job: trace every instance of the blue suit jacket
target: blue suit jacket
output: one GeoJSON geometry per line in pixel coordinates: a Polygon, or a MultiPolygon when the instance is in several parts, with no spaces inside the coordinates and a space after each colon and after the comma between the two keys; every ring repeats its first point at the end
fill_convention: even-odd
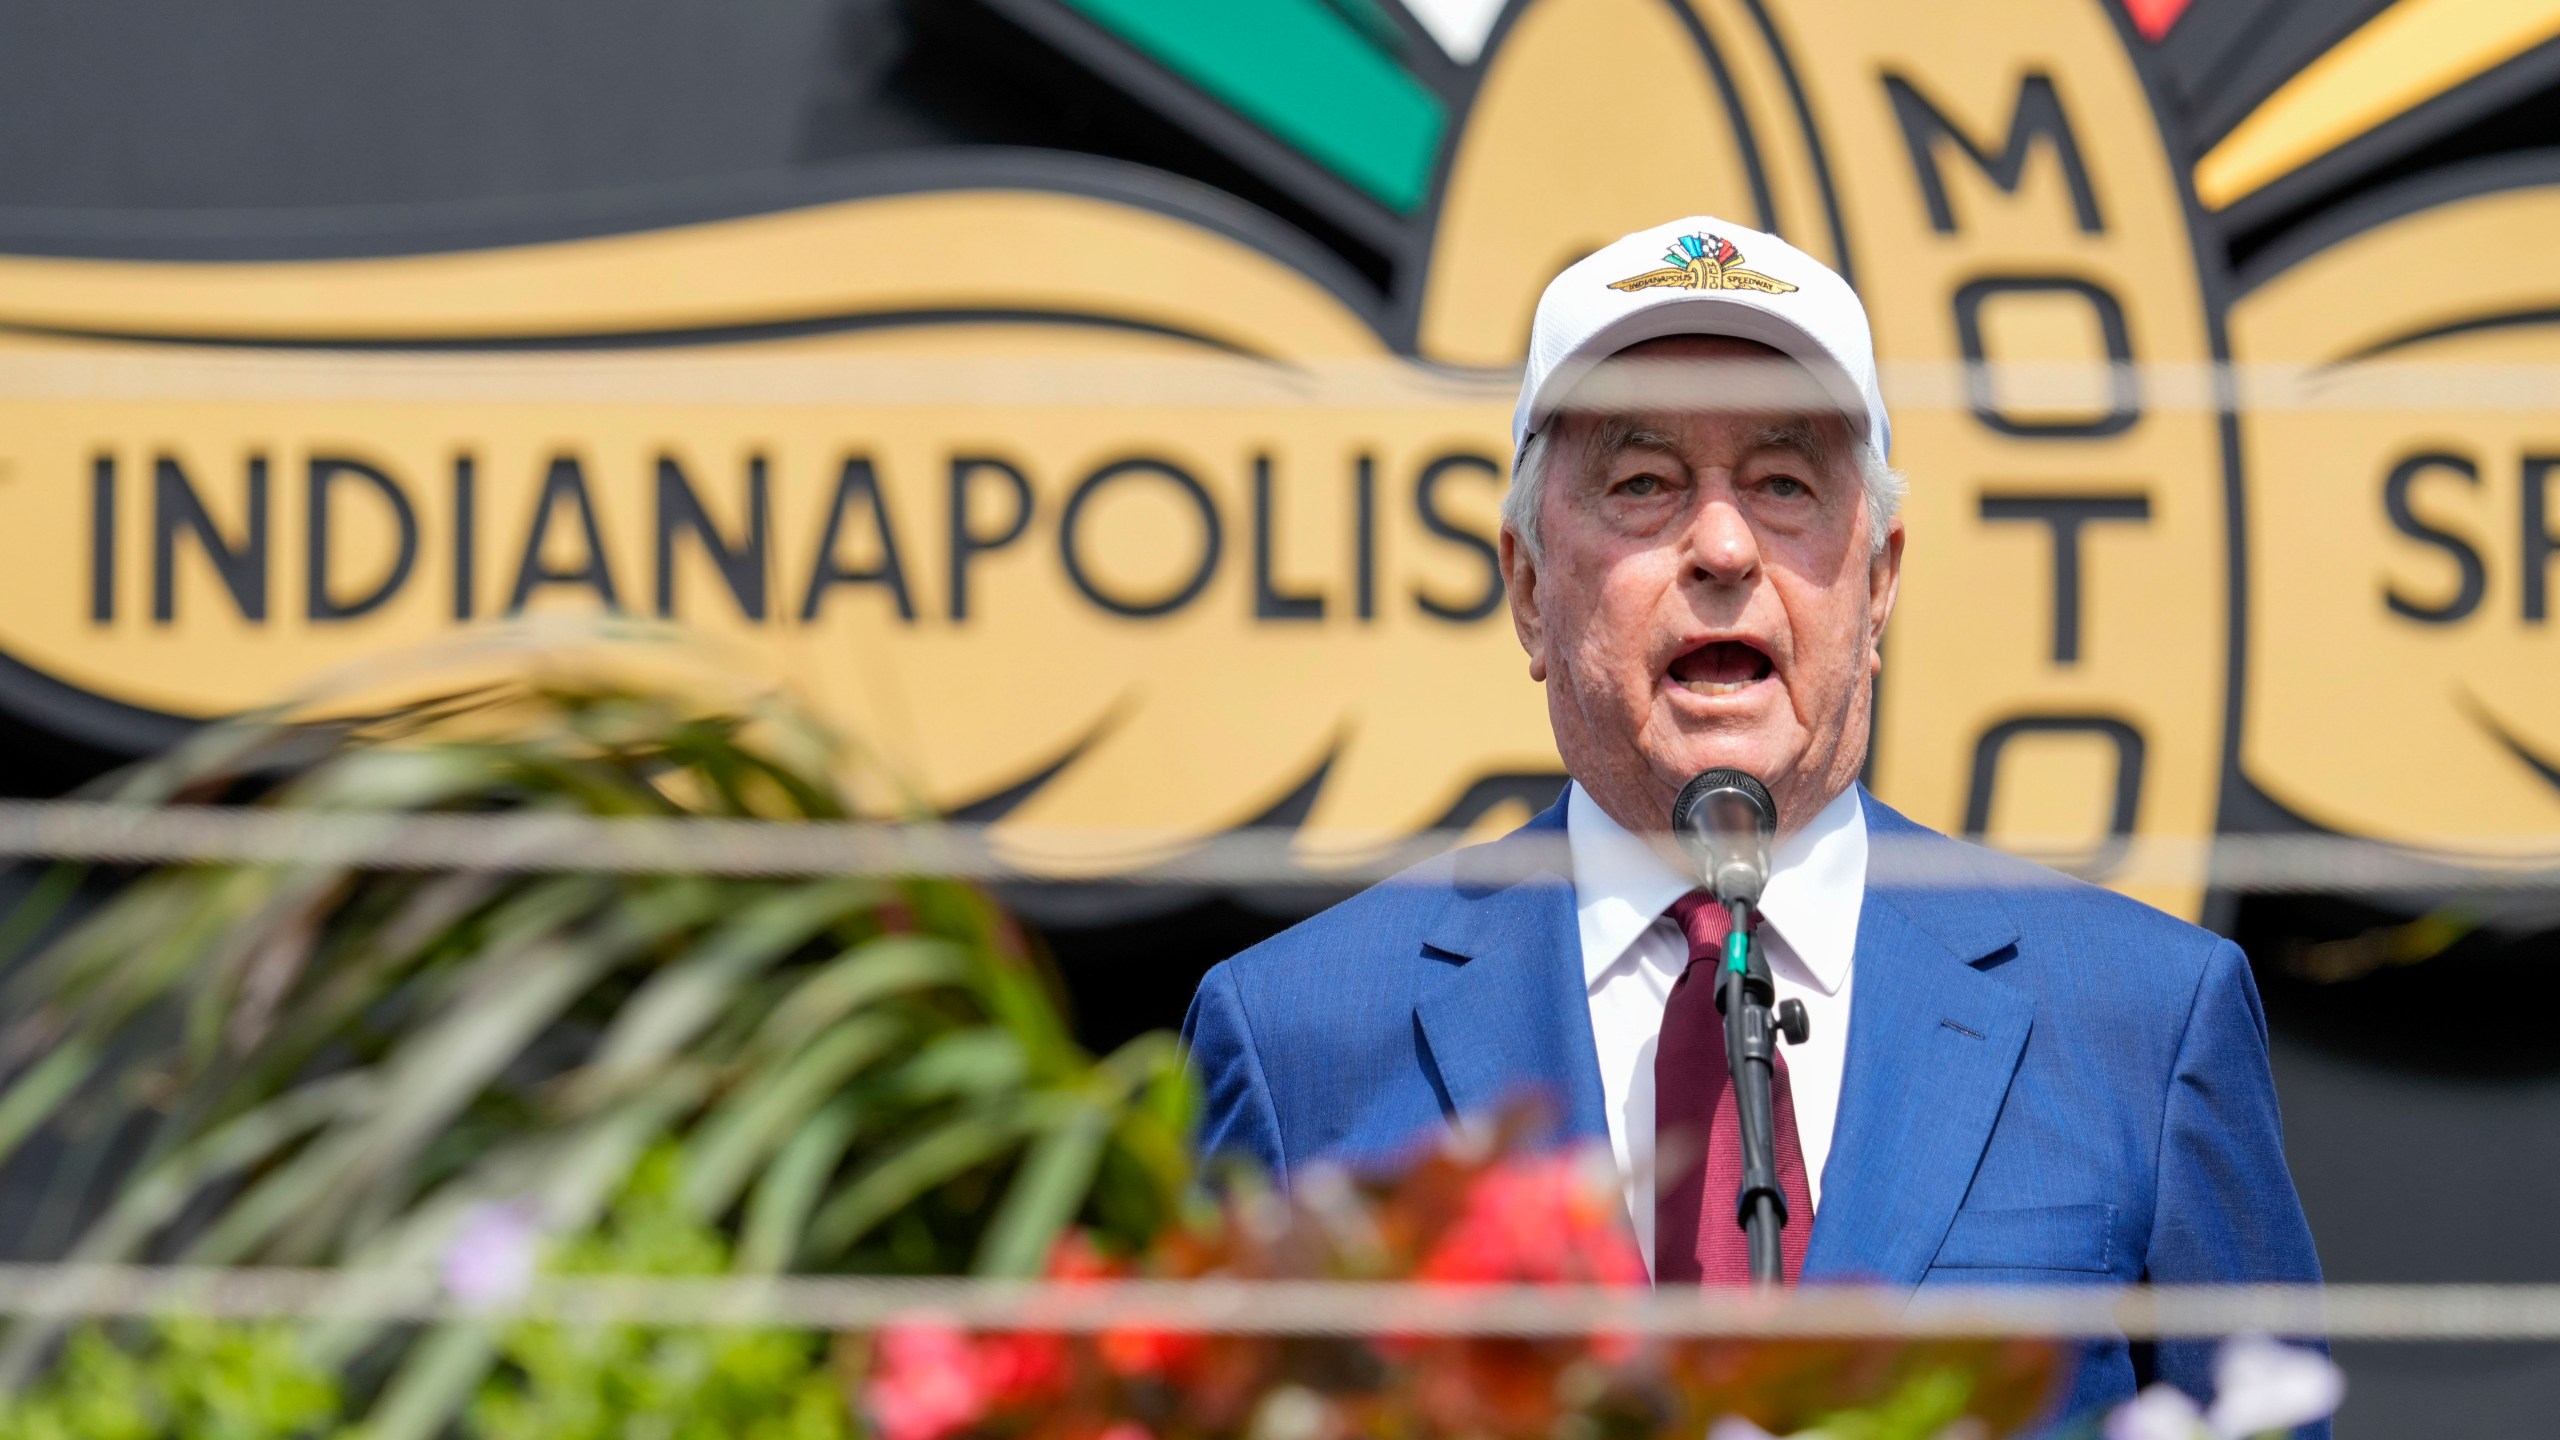
{"type": "MultiPolygon", "coordinates": [[[[1840,1107],[1803,1276],[1897,1284],[2316,1282],[2318,1261],[2283,1155],[2260,1002],[2243,954],[2229,942],[2136,902],[1940,836],[1864,796],[1870,830],[1880,843],[1936,847],[1964,879],[1950,888],[1868,890],[1856,942],[1856,980],[1840,1107]]],[[[1210,970],[1184,1025],[1205,1096],[1204,1144],[1254,1157],[1278,1175],[1315,1160],[1384,1157],[1532,1088],[1560,1103],[1568,1137],[1607,1138],[1570,878],[1550,871],[1529,877],[1499,852],[1517,836],[1561,837],[1561,802],[1511,837],[1440,859],[1345,902],[1210,970]]],[[[2061,1415],[2129,1397],[2138,1378],[2127,1344],[2091,1345],[2061,1415]]],[[[2156,1372],[2202,1398],[2210,1397],[2210,1344],[2161,1343],[2156,1372]]]]}

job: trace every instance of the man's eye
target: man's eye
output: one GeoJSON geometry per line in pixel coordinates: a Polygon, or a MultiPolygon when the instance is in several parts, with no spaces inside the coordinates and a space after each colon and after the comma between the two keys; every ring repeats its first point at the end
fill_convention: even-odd
{"type": "Polygon", "coordinates": [[[1791,498],[1809,493],[1808,489],[1802,481],[1790,476],[1781,475],[1773,477],[1765,483],[1765,487],[1772,495],[1784,498],[1791,498]]]}
{"type": "Polygon", "coordinates": [[[1647,475],[1640,475],[1621,482],[1619,487],[1620,493],[1638,497],[1646,497],[1659,493],[1663,486],[1658,477],[1647,475]]]}

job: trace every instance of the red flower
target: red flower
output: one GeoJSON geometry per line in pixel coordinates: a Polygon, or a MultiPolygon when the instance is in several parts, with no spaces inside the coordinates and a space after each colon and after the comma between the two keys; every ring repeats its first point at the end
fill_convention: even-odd
{"type": "MultiPolygon", "coordinates": [[[[1200,1335],[1134,1328],[1119,1328],[1100,1332],[1095,1339],[1095,1350],[1106,1367],[1121,1377],[1163,1377],[1199,1354],[1205,1342],[1200,1335]]],[[[1102,1254],[1083,1231],[1071,1230],[1061,1235],[1050,1255],[1046,1273],[1051,1280],[1072,1282],[1119,1278],[1127,1268],[1102,1254]]]]}
{"type": "Polygon", "coordinates": [[[872,1369],[864,1388],[863,1405],[880,1440],[938,1440],[975,1422],[986,1414],[990,1399],[982,1383],[975,1350],[968,1336],[955,1328],[934,1322],[887,1327],[876,1336],[872,1369]]]}
{"type": "Polygon", "coordinates": [[[1068,1359],[1066,1344],[1057,1334],[1005,1333],[981,1337],[976,1343],[978,1374],[982,1390],[995,1405],[1009,1405],[1052,1399],[1067,1389],[1068,1359]]]}
{"type": "Polygon", "coordinates": [[[1613,1171],[1596,1156],[1551,1154],[1499,1164],[1476,1177],[1455,1220],[1425,1255],[1415,1278],[1438,1283],[1563,1283],[1641,1285],[1647,1275],[1623,1221],[1623,1201],[1613,1171]]]}
{"type": "Polygon", "coordinates": [[[881,1440],[941,1440],[986,1418],[995,1408],[1049,1400],[1065,1392],[1068,1376],[1066,1346],[1057,1335],[1001,1334],[974,1338],[947,1324],[927,1322],[885,1327],[876,1338],[872,1371],[864,1387],[863,1404],[881,1440]]]}
{"type": "Polygon", "coordinates": [[[1046,1277],[1055,1281],[1076,1281],[1115,1278],[1122,1268],[1100,1252],[1086,1232],[1070,1229],[1061,1234],[1053,1246],[1046,1268],[1046,1277]]]}
{"type": "Polygon", "coordinates": [[[1157,1377],[1171,1374],[1197,1357],[1206,1345],[1203,1335],[1131,1328],[1102,1331],[1096,1338],[1096,1348],[1101,1360],[1113,1373],[1125,1377],[1157,1377]]]}

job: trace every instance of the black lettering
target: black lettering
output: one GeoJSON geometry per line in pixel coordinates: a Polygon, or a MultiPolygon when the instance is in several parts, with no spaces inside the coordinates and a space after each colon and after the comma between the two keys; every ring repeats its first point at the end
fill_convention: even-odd
{"type": "Polygon", "coordinates": [[[968,570],[973,556],[1016,543],[1026,531],[1033,516],[1034,498],[1031,485],[1021,471],[1005,461],[988,457],[954,457],[949,465],[949,493],[950,619],[963,621],[968,615],[968,570]],[[1010,521],[996,533],[981,534],[970,529],[968,499],[972,479],[983,471],[1002,476],[1012,492],[1014,509],[1010,521]]]}
{"type": "Polygon", "coordinates": [[[1449,604],[1416,587],[1415,600],[1421,612],[1450,623],[1474,623],[1492,614],[1503,602],[1503,585],[1498,548],[1490,537],[1464,528],[1443,515],[1436,494],[1441,480],[1455,470],[1476,470],[1500,482],[1503,472],[1500,463],[1481,455],[1460,453],[1441,456],[1427,464],[1416,479],[1415,504],[1420,521],[1431,534],[1473,552],[1484,567],[1486,579],[1480,594],[1464,604],[1449,604]]]}
{"type": "Polygon", "coordinates": [[[92,544],[91,549],[92,586],[91,593],[93,622],[104,624],[114,619],[116,580],[116,463],[113,455],[101,454],[93,457],[91,495],[92,544]]]}
{"type": "Polygon", "coordinates": [[[2093,522],[2147,521],[2151,516],[2147,495],[2136,494],[2107,496],[2073,495],[1984,495],[1980,501],[1980,517],[1987,522],[2036,522],[2048,526],[2051,535],[2053,588],[2051,658],[2058,665],[2077,664],[2080,655],[2082,575],[2081,528],[2093,522]]]}
{"type": "Polygon", "coordinates": [[[1995,156],[1969,136],[1903,76],[1887,73],[1883,82],[1903,134],[1913,169],[1936,232],[1953,233],[1960,228],[1937,160],[1939,144],[1950,141],[1997,187],[2013,196],[2021,188],[2030,152],[2039,140],[2046,142],[2055,154],[2071,196],[2078,229],[2089,234],[2103,233],[2104,227],[2096,192],[2051,77],[2032,71],[2023,77],[2000,152],[1995,156]]]}
{"type": "Polygon", "coordinates": [[[2083,278],[2060,276],[1996,276],[1969,281],[1956,292],[1954,308],[1972,412],[1977,420],[1999,433],[2028,438],[2098,438],[2123,432],[2141,417],[2141,396],[2126,316],[2118,299],[2100,285],[2083,278]],[[2091,420],[2028,420],[2008,415],[1999,408],[1984,343],[1981,313],[1986,301],[2001,294],[2066,293],[2085,299],[2096,316],[2106,349],[2111,399],[2109,411],[2091,420]]]}
{"type": "Polygon", "coordinates": [[[174,621],[176,556],[180,529],[193,535],[244,619],[263,624],[267,610],[268,464],[264,455],[252,455],[247,462],[247,494],[245,532],[236,546],[225,539],[176,459],[163,455],[154,464],[154,620],[164,624],[174,621]]]}
{"type": "Polygon", "coordinates": [[[2560,535],[2553,535],[2547,519],[2548,483],[2554,471],[2560,469],[2560,456],[2526,455],[2521,466],[2521,512],[2522,619],[2536,624],[2547,620],[2547,591],[2550,565],[2555,551],[2560,551],[2560,535]]]}
{"type": "Polygon", "coordinates": [[[675,549],[678,529],[690,531],[718,571],[745,618],[760,622],[765,620],[769,493],[767,460],[759,454],[748,459],[746,539],[734,546],[722,535],[674,457],[662,454],[656,460],[656,614],[665,619],[676,615],[675,549]]]}
{"type": "Polygon", "coordinates": [[[452,612],[456,621],[469,621],[475,614],[475,573],[477,538],[475,458],[467,452],[457,454],[454,461],[453,479],[454,537],[452,612]]]}
{"type": "Polygon", "coordinates": [[[1363,453],[1357,458],[1355,476],[1355,612],[1360,621],[1374,620],[1376,613],[1376,493],[1374,460],[1363,453]]]}
{"type": "Polygon", "coordinates": [[[2117,717],[2098,715],[2048,715],[2015,718],[1992,725],[1979,739],[1973,759],[1965,815],[1965,834],[1978,840],[1986,833],[1992,813],[2000,758],[2007,744],[2021,734],[2094,734],[2112,742],[2118,755],[2107,838],[2095,852],[2067,864],[2084,875],[2099,875],[2120,862],[2133,833],[2142,793],[2147,748],[2143,734],[2133,725],[2117,717]]]}
{"type": "Polygon", "coordinates": [[[2389,472],[2383,488],[2386,513],[2395,529],[2410,538],[2439,549],[2454,560],[2460,572],[2456,596],[2442,605],[2428,605],[2406,599],[2395,586],[2386,585],[2385,598],[2390,612],[2425,624],[2451,624],[2465,619],[2480,606],[2486,591],[2486,567],[2478,551],[2461,537],[2433,527],[2416,515],[2410,503],[2410,492],[2416,479],[2429,468],[2449,471],[2476,488],[2479,482],[2477,466],[2466,457],[2443,453],[2422,453],[2403,460],[2389,472]]]}
{"type": "Polygon", "coordinates": [[[1320,593],[1285,593],[1277,587],[1274,577],[1273,479],[1271,461],[1267,455],[1258,455],[1254,461],[1254,573],[1255,619],[1320,621],[1325,613],[1325,601],[1320,593]]]}
{"type": "Polygon", "coordinates": [[[307,465],[306,584],[306,614],[312,621],[331,622],[357,618],[380,607],[405,585],[416,559],[419,536],[414,509],[397,483],[381,470],[350,458],[313,456],[307,465]],[[399,533],[398,550],[385,576],[368,592],[352,601],[340,602],[332,595],[330,550],[332,494],[342,476],[370,485],[390,505],[399,533]]]}
{"type": "Polygon", "coordinates": [[[1197,597],[1213,578],[1222,553],[1222,527],[1213,499],[1196,479],[1171,462],[1143,457],[1114,462],[1097,470],[1075,486],[1060,517],[1059,539],[1061,560],[1072,585],[1087,599],[1107,612],[1129,618],[1157,618],[1181,609],[1197,597]],[[1103,487],[1125,476],[1154,475],[1170,482],[1193,503],[1202,523],[1201,557],[1187,581],[1162,597],[1152,600],[1131,600],[1109,594],[1094,582],[1082,562],[1076,542],[1083,508],[1103,487]]]}
{"type": "Polygon", "coordinates": [[[622,608],[590,496],[579,463],[573,456],[561,455],[551,460],[535,509],[505,614],[521,614],[536,589],[557,585],[581,586],[592,590],[610,612],[621,613],[622,608]],[[563,501],[575,509],[585,553],[584,563],[574,570],[550,570],[544,558],[545,543],[554,517],[563,501]]]}
{"type": "Polygon", "coordinates": [[[816,620],[827,592],[838,585],[875,584],[887,586],[902,621],[913,622],[916,612],[903,571],[896,536],[873,464],[865,457],[848,457],[842,467],[799,614],[801,621],[816,620]],[[881,561],[876,567],[858,570],[844,567],[838,555],[844,517],[858,496],[867,507],[881,546],[881,561]]]}

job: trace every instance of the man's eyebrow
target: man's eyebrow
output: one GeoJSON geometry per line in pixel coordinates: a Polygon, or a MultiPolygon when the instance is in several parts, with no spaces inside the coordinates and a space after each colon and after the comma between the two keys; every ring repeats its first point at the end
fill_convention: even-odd
{"type": "Polygon", "coordinates": [[[1585,445],[1585,459],[1587,467],[1596,469],[1628,450],[1649,450],[1676,455],[1679,451],[1678,438],[1669,432],[1652,428],[1622,417],[1610,417],[1601,421],[1585,445]]]}
{"type": "Polygon", "coordinates": [[[1828,463],[1833,447],[1810,417],[1799,417],[1760,429],[1754,436],[1749,447],[1752,452],[1773,451],[1791,452],[1817,464],[1828,463]]]}

